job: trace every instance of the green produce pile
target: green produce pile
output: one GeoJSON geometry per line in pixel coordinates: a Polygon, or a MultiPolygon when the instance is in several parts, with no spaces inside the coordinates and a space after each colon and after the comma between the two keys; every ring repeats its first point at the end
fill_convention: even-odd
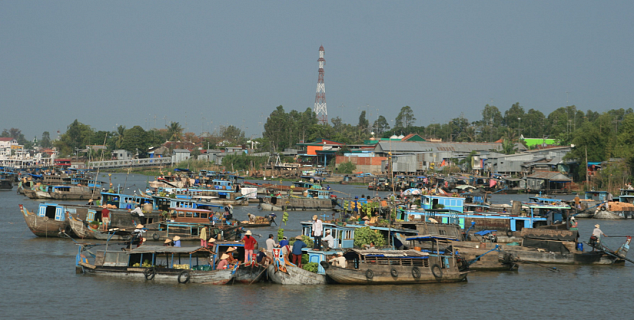
{"type": "Polygon", "coordinates": [[[364,228],[359,228],[355,230],[354,241],[354,246],[358,248],[363,248],[364,245],[368,245],[373,242],[376,247],[381,247],[386,245],[386,241],[379,231],[370,229],[370,227],[362,227],[364,228]]]}
{"type": "Polygon", "coordinates": [[[318,263],[312,262],[311,263],[307,263],[302,266],[302,269],[315,273],[319,272],[318,271],[318,263]]]}

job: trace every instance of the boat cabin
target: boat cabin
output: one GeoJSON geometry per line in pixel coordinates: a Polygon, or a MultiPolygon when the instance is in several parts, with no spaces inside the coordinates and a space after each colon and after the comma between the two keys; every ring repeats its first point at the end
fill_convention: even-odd
{"type": "MultiPolygon", "coordinates": [[[[178,247],[164,246],[144,245],[127,251],[115,250],[98,250],[95,256],[95,266],[122,267],[127,268],[144,267],[148,268],[150,267],[176,269],[191,270],[211,270],[211,261],[210,257],[212,253],[208,248],[200,247],[178,247]]],[[[77,257],[77,263],[82,260],[81,245],[77,257]]]]}
{"type": "Polygon", "coordinates": [[[421,195],[421,208],[426,210],[433,209],[446,209],[462,213],[464,209],[465,198],[461,197],[452,197],[432,195],[421,195]]]}
{"type": "Polygon", "coordinates": [[[619,201],[622,202],[627,203],[634,204],[634,190],[632,189],[621,189],[620,192],[619,201]]]}
{"type": "Polygon", "coordinates": [[[605,191],[586,191],[585,193],[585,197],[583,197],[587,200],[592,200],[600,202],[607,201],[607,197],[609,192],[605,191]]]}
{"type": "MultiPolygon", "coordinates": [[[[330,231],[330,233],[334,239],[334,247],[330,249],[335,249],[352,248],[354,245],[354,232],[355,228],[337,225],[332,223],[322,222],[325,237],[326,231],[330,231]]],[[[312,235],[312,222],[301,222],[302,226],[302,234],[314,240],[314,238],[312,235]]]]}
{"type": "Polygon", "coordinates": [[[130,209],[138,205],[142,205],[148,203],[154,205],[154,199],[137,195],[129,195],[118,193],[101,192],[100,197],[101,204],[108,204],[113,205],[121,209],[130,209]]]}
{"type": "Polygon", "coordinates": [[[214,216],[214,212],[210,210],[189,208],[170,208],[170,211],[173,222],[199,223],[208,223],[211,219],[209,218],[214,216]]]}
{"type": "Polygon", "coordinates": [[[330,199],[331,192],[327,190],[323,189],[311,189],[307,190],[309,199],[310,198],[325,199],[330,199]]]}

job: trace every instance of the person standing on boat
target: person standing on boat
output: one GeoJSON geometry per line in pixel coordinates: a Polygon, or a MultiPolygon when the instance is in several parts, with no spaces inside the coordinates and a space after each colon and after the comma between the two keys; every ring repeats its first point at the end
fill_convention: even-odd
{"type": "Polygon", "coordinates": [[[580,203],[580,199],[578,195],[576,195],[574,199],[576,209],[579,210],[581,209],[580,203]]]}
{"type": "Polygon", "coordinates": [[[305,244],[302,240],[302,236],[297,236],[295,241],[292,247],[292,263],[293,263],[298,266],[296,267],[302,268],[302,249],[307,247],[306,242],[305,244]]]}
{"type": "Polygon", "coordinates": [[[252,236],[252,232],[248,229],[245,235],[242,239],[244,243],[245,254],[244,261],[245,265],[253,261],[253,252],[255,248],[255,244],[258,242],[252,236]]]}
{"type": "Polygon", "coordinates": [[[603,233],[601,229],[599,224],[595,224],[595,228],[592,233],[592,235],[590,238],[589,244],[593,247],[593,251],[594,251],[595,244],[596,245],[601,243],[601,236],[608,237],[607,235],[603,233]]]}
{"type": "Polygon", "coordinates": [[[104,204],[104,206],[101,212],[102,220],[102,227],[104,232],[108,230],[109,220],[109,214],[110,212],[106,206],[104,204]]]}
{"type": "Polygon", "coordinates": [[[208,247],[207,242],[207,227],[202,227],[200,230],[200,235],[199,235],[201,243],[201,247],[208,247]]]}
{"type": "Polygon", "coordinates": [[[319,216],[315,215],[313,217],[312,231],[312,235],[314,238],[314,244],[313,249],[316,250],[320,250],[321,248],[321,239],[323,235],[323,226],[322,221],[317,217],[319,216]]]}
{"type": "Polygon", "coordinates": [[[275,243],[274,236],[273,234],[269,234],[269,238],[266,241],[266,252],[272,256],[273,250],[274,248],[279,247],[279,245],[275,243]]]}

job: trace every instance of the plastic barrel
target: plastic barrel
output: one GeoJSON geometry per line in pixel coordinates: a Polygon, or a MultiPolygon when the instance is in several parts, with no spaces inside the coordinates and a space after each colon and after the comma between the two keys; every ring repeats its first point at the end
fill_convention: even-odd
{"type": "Polygon", "coordinates": [[[577,243],[577,250],[579,251],[583,251],[583,243],[577,243]]]}

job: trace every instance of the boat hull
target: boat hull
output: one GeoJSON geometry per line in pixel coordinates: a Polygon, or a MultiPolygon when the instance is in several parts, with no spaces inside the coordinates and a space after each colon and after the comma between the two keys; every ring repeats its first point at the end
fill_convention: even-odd
{"type": "Polygon", "coordinates": [[[252,283],[257,282],[263,277],[265,268],[261,265],[247,266],[241,266],[235,271],[234,277],[234,281],[239,283],[248,284],[252,283]]]}
{"type": "Polygon", "coordinates": [[[326,275],[339,284],[373,285],[382,284],[416,284],[439,283],[446,283],[466,281],[467,277],[467,272],[451,272],[447,269],[442,269],[442,272],[438,278],[432,274],[431,268],[418,267],[420,274],[419,278],[414,278],[414,274],[413,267],[399,266],[394,266],[390,267],[386,266],[374,267],[376,266],[369,267],[361,265],[359,269],[347,269],[331,266],[326,269],[326,275]],[[397,277],[392,276],[392,269],[396,271],[397,277]],[[369,276],[371,270],[372,277],[369,276]]]}
{"type": "Polygon", "coordinates": [[[95,267],[88,265],[82,265],[82,269],[85,274],[116,277],[142,281],[151,281],[175,283],[183,283],[185,277],[180,275],[186,270],[189,274],[189,280],[185,283],[192,283],[218,285],[223,285],[229,283],[233,277],[232,270],[195,271],[191,270],[167,269],[163,270],[155,268],[156,272],[152,280],[146,280],[146,273],[147,268],[109,267],[95,267]]]}
{"type": "Polygon", "coordinates": [[[47,217],[39,217],[34,214],[23,214],[26,223],[29,228],[33,234],[39,237],[67,237],[62,233],[65,233],[70,236],[74,235],[68,221],[59,221],[51,219],[47,217]]]}
{"type": "Polygon", "coordinates": [[[580,265],[603,265],[624,264],[624,260],[608,256],[597,252],[573,253],[557,253],[543,252],[528,250],[506,250],[515,257],[518,262],[538,263],[545,264],[557,264],[580,265]]]}
{"type": "Polygon", "coordinates": [[[286,265],[287,272],[276,271],[274,265],[269,265],[267,272],[269,278],[273,283],[285,285],[321,285],[326,284],[326,276],[307,271],[292,265],[286,265]]]}

